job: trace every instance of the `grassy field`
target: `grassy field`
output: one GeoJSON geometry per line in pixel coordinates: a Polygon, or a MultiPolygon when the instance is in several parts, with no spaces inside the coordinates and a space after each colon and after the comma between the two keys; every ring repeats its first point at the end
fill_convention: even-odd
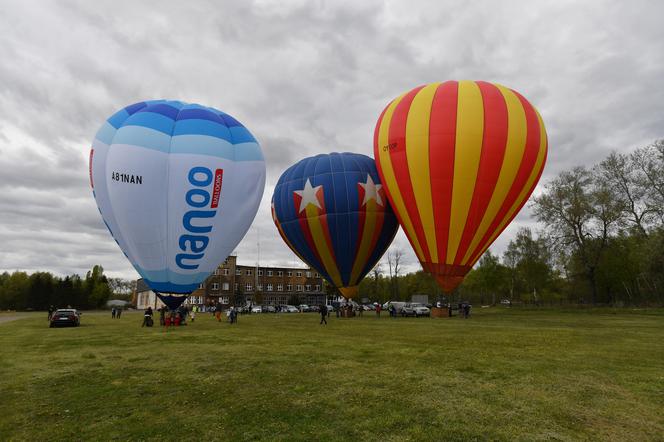
{"type": "Polygon", "coordinates": [[[119,320],[112,320],[109,314],[84,314],[81,328],[49,329],[44,313],[0,324],[0,440],[519,440],[664,440],[664,310],[575,311],[478,309],[471,319],[378,318],[330,319],[328,326],[319,326],[317,314],[268,314],[239,317],[239,325],[214,322],[209,314],[199,315],[194,324],[177,329],[141,328],[140,313],[127,313],[119,320]]]}

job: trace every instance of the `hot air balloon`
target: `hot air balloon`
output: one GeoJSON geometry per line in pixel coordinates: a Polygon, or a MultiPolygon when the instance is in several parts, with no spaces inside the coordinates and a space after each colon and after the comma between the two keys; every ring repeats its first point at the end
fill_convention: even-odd
{"type": "Polygon", "coordinates": [[[90,153],[90,182],[96,202],[105,224],[125,255],[152,290],[171,308],[177,308],[233,250],[244,236],[255,216],[264,190],[266,170],[261,148],[250,132],[234,118],[216,109],[177,101],[156,100],[133,104],[112,115],[97,132],[90,153]]]}
{"type": "Polygon", "coordinates": [[[537,110],[519,93],[500,85],[481,81],[449,81],[418,87],[394,99],[379,116],[374,135],[374,152],[379,174],[393,208],[423,268],[434,276],[443,290],[449,293],[455,289],[484,252],[517,214],[535,187],[543,170],[547,153],[547,138],[543,122],[537,110]]]}
{"type": "Polygon", "coordinates": [[[356,296],[359,282],[375,265],[392,241],[398,227],[398,222],[387,200],[373,160],[369,157],[353,153],[334,153],[319,155],[303,159],[285,171],[278,180],[272,200],[273,219],[280,234],[291,250],[318,272],[347,298],[356,296]]]}

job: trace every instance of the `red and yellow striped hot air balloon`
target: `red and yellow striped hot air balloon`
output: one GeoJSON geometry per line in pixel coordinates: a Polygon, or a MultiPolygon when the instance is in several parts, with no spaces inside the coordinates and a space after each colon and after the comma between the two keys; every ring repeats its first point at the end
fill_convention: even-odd
{"type": "Polygon", "coordinates": [[[434,276],[443,290],[449,292],[455,289],[475,263],[521,209],[534,189],[542,172],[547,154],[547,138],[543,122],[537,110],[518,92],[497,84],[480,81],[449,81],[418,87],[394,99],[383,111],[376,125],[374,137],[374,152],[379,174],[393,208],[424,269],[434,276]]]}

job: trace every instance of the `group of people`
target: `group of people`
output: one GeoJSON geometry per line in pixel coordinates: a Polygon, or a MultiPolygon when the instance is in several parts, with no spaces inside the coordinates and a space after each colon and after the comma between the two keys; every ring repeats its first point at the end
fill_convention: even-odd
{"type": "MultiPolygon", "coordinates": [[[[186,320],[188,316],[192,322],[195,320],[196,310],[192,309],[190,310],[184,306],[181,306],[174,310],[164,306],[157,310],[159,313],[159,317],[160,325],[165,327],[186,325],[186,320]]],[[[148,307],[144,312],[142,327],[146,326],[149,327],[153,326],[153,311],[152,307],[148,307]]]]}
{"type": "Polygon", "coordinates": [[[113,307],[111,310],[112,318],[115,319],[117,318],[118,320],[121,316],[122,312],[123,309],[119,307],[113,307]]]}

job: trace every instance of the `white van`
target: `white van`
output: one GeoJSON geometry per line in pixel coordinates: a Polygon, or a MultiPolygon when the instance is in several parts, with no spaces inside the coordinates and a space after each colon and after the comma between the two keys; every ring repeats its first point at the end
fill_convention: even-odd
{"type": "Polygon", "coordinates": [[[390,304],[392,304],[396,309],[397,314],[399,314],[403,308],[406,303],[407,302],[395,301],[388,301],[382,305],[383,310],[387,311],[390,304]]]}

